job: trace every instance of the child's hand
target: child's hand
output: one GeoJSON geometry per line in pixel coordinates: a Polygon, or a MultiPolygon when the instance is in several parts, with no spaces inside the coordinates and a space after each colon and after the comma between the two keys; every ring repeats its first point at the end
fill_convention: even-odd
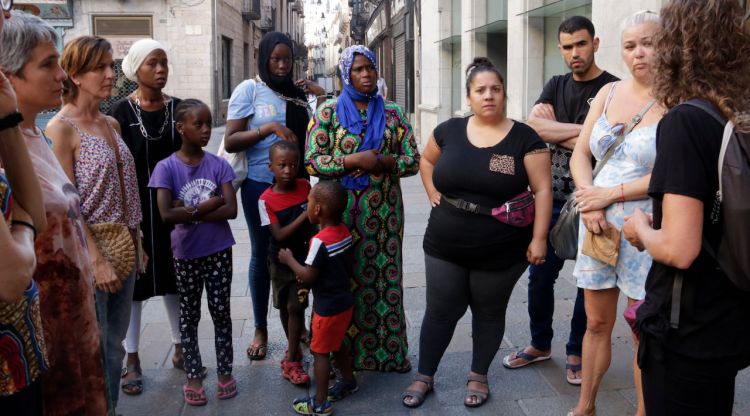
{"type": "Polygon", "coordinates": [[[183,207],[184,206],[184,202],[180,199],[174,199],[172,203],[173,208],[183,207]]]}
{"type": "Polygon", "coordinates": [[[288,265],[291,259],[292,261],[293,259],[293,255],[291,250],[287,248],[281,248],[278,255],[279,261],[283,264],[288,265]]]}

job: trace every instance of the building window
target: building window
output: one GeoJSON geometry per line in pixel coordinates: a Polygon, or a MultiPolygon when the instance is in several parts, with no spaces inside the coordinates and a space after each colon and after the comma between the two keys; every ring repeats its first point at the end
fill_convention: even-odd
{"type": "Polygon", "coordinates": [[[124,37],[152,37],[153,28],[152,21],[152,16],[137,16],[115,15],[94,15],[92,19],[94,35],[105,37],[115,36],[124,37]]]}
{"type": "Polygon", "coordinates": [[[221,51],[222,57],[222,98],[229,99],[232,91],[231,75],[232,61],[231,57],[232,55],[232,39],[222,36],[222,47],[221,51]]]}

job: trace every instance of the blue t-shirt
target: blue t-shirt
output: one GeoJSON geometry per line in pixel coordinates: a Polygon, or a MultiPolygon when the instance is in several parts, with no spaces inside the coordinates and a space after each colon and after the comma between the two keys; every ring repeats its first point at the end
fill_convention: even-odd
{"type": "MultiPolygon", "coordinates": [[[[286,125],[286,102],[278,97],[275,92],[261,81],[256,79],[244,81],[236,87],[231,96],[229,103],[227,120],[236,120],[249,118],[247,130],[253,130],[265,124],[272,122],[277,122],[286,125]]],[[[270,147],[280,139],[274,132],[246,150],[248,165],[248,178],[260,182],[273,183],[273,175],[268,168],[270,147]]]]}
{"type": "MultiPolygon", "coordinates": [[[[227,161],[213,154],[205,152],[204,157],[198,165],[187,165],[174,154],[157,163],[149,182],[149,188],[163,188],[171,191],[173,200],[179,199],[187,206],[196,206],[201,202],[221,193],[221,185],[232,181],[236,175],[227,161]]],[[[174,257],[178,259],[193,259],[210,255],[231,247],[235,243],[228,220],[177,224],[171,234],[171,243],[174,257]]]]}

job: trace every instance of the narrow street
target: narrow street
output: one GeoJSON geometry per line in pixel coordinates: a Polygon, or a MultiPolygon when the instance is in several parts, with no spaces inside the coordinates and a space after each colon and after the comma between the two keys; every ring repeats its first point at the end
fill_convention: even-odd
{"type": "MultiPolygon", "coordinates": [[[[465,379],[470,364],[471,338],[470,312],[461,320],[436,377],[435,390],[420,408],[411,411],[400,404],[401,392],[409,383],[412,374],[362,372],[357,375],[360,386],[359,392],[334,405],[336,415],[459,415],[562,416],[577,402],[579,388],[567,384],[564,375],[564,349],[575,292],[572,274],[573,262],[567,262],[556,287],[555,336],[553,343],[553,359],[517,370],[507,370],[500,364],[504,355],[524,346],[529,340],[528,317],[526,309],[526,275],[520,279],[514,291],[508,308],[504,341],[492,365],[489,376],[491,395],[489,403],[473,411],[463,406],[465,379]]],[[[185,373],[172,368],[170,332],[161,298],[153,298],[145,302],[140,352],[144,374],[144,393],[139,396],[120,395],[118,412],[125,416],[228,415],[292,415],[291,403],[294,398],[307,395],[306,389],[293,386],[280,376],[279,363],[284,354],[285,342],[277,311],[271,307],[269,351],[267,360],[250,362],[244,352],[253,334],[252,308],[247,283],[247,272],[250,248],[245,219],[240,215],[231,223],[237,243],[234,247],[234,275],[231,304],[234,327],[234,375],[238,381],[239,393],[236,398],[224,401],[215,400],[216,382],[213,328],[204,297],[199,335],[203,364],[210,369],[205,385],[209,403],[204,407],[187,406],[180,395],[185,373]]],[[[420,327],[425,307],[425,281],[422,240],[430,209],[419,176],[403,180],[406,221],[404,243],[404,268],[405,304],[412,362],[416,368],[420,327]]],[[[629,328],[622,318],[618,318],[613,337],[612,366],[603,381],[598,399],[597,413],[601,416],[622,416],[634,413],[635,396],[630,365],[632,352],[629,328]]],[[[750,372],[745,370],[737,379],[735,415],[750,415],[750,372]]],[[[216,153],[224,128],[215,128],[208,150],[216,153]]],[[[304,363],[309,369],[312,365],[312,357],[306,352],[304,363]]],[[[619,307],[621,313],[625,302],[621,300],[619,307]]]]}

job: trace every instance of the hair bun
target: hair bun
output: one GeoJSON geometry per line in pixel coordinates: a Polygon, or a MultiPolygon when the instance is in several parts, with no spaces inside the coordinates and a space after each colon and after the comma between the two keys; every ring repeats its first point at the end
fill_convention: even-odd
{"type": "Polygon", "coordinates": [[[475,57],[469,65],[466,70],[467,76],[474,68],[480,67],[495,68],[495,67],[491,60],[486,57],[475,57]]]}

